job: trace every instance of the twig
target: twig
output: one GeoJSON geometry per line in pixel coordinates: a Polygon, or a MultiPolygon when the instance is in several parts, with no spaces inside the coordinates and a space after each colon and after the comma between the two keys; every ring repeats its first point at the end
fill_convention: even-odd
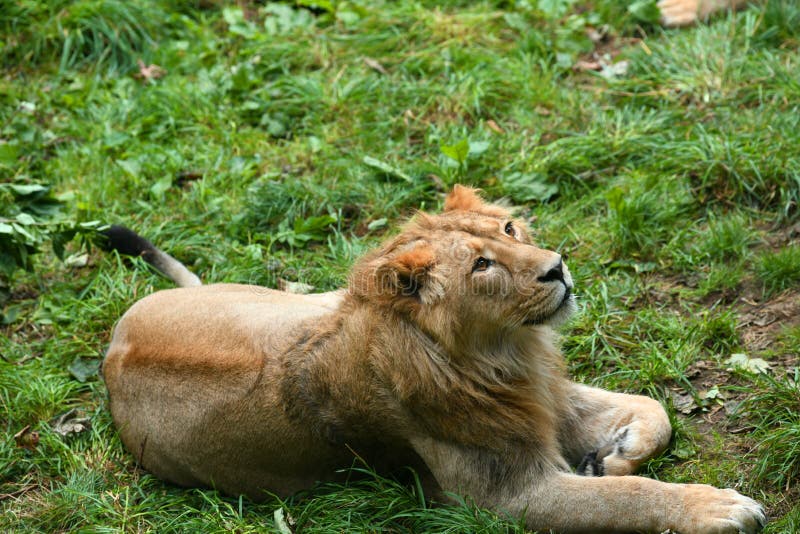
{"type": "Polygon", "coordinates": [[[10,493],[6,493],[0,494],[0,501],[11,498],[17,497],[39,486],[35,483],[24,486],[18,490],[10,493]]]}

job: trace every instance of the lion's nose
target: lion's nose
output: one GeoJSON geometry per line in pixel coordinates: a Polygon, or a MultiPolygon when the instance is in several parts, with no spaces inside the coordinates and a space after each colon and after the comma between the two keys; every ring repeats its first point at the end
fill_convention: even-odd
{"type": "Polygon", "coordinates": [[[564,270],[563,261],[560,255],[557,260],[557,264],[551,268],[542,276],[538,277],[538,281],[543,282],[548,282],[555,281],[564,282],[564,270]]]}

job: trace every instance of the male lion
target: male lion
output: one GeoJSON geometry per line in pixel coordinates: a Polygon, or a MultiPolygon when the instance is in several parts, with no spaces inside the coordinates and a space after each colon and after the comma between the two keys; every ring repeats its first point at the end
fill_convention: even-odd
{"type": "MultiPolygon", "coordinates": [[[[447,197],[443,214],[418,214],[392,239],[356,263],[346,291],[302,296],[251,286],[225,284],[160,291],[138,302],[120,320],[103,366],[113,417],[124,444],[142,466],[167,481],[186,486],[213,486],[225,492],[259,498],[267,490],[284,496],[335,476],[336,471],[352,465],[355,454],[380,469],[414,466],[428,488],[467,495],[480,505],[524,517],[529,528],[565,532],[622,531],[704,533],[758,532],[766,520],[760,504],[729,489],[661,482],[629,474],[667,446],[671,433],[668,417],[658,402],[645,397],[614,393],[568,381],[550,326],[565,319],[573,309],[572,279],[559,254],[534,247],[521,221],[511,218],[507,209],[484,203],[474,189],[458,186],[447,197]]],[[[115,229],[111,244],[141,251],[166,271],[184,270],[133,233],[115,229]]]]}

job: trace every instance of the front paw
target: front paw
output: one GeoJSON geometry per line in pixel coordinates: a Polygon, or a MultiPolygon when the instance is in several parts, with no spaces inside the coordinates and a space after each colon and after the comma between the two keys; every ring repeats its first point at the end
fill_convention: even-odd
{"type": "Polygon", "coordinates": [[[740,494],[732,489],[720,489],[706,485],[693,484],[684,486],[683,503],[683,510],[680,523],[674,526],[675,530],[682,533],[694,533],[737,534],[741,532],[748,534],[754,534],[761,531],[767,521],[763,507],[757,502],[740,494]]]}
{"type": "Polygon", "coordinates": [[[699,13],[700,9],[699,0],[661,0],[656,4],[661,13],[661,20],[663,25],[673,27],[695,24],[698,20],[699,13]]]}
{"type": "Polygon", "coordinates": [[[617,431],[608,443],[599,449],[586,454],[577,468],[577,474],[585,476],[619,476],[633,474],[641,462],[640,456],[630,457],[631,450],[635,449],[636,433],[628,427],[623,427],[617,431]]]}

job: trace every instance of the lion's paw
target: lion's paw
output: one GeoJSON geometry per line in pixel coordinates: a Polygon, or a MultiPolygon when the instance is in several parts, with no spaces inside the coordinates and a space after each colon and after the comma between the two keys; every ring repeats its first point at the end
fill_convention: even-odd
{"type": "Polygon", "coordinates": [[[656,5],[660,9],[662,24],[666,26],[685,26],[694,24],[698,21],[700,8],[700,0],[659,0],[656,5]]]}
{"type": "Polygon", "coordinates": [[[617,431],[608,443],[599,449],[587,453],[577,467],[577,474],[585,476],[619,476],[632,474],[640,463],[639,459],[629,457],[629,453],[635,448],[635,432],[631,431],[630,427],[623,427],[617,431]]]}
{"type": "Polygon", "coordinates": [[[757,502],[731,489],[719,489],[709,485],[684,485],[685,492],[683,498],[684,513],[682,515],[684,522],[676,527],[676,531],[684,533],[735,534],[742,532],[746,534],[754,534],[761,531],[767,521],[763,507],[757,502]]]}

